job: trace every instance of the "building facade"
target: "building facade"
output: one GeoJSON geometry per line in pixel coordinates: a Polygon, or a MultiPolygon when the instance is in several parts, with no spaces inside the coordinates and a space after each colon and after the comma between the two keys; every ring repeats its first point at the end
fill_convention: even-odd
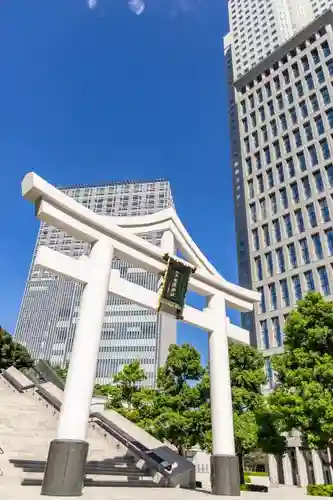
{"type": "MultiPolygon", "coordinates": [[[[24,294],[15,331],[15,339],[27,347],[34,359],[42,359],[50,361],[54,365],[63,365],[68,361],[72,347],[82,290],[82,285],[33,266],[38,247],[44,245],[72,257],[77,258],[89,252],[89,244],[76,240],[69,235],[45,223],[41,223],[24,294]]],[[[97,383],[109,383],[115,373],[131,361],[139,360],[146,373],[148,386],[155,386],[157,368],[164,364],[170,343],[176,343],[176,320],[166,315],[160,315],[110,294],[106,306],[97,367],[96,379],[97,383]]],[[[174,205],[169,182],[163,179],[154,181],[142,182],[119,182],[93,186],[75,186],[63,188],[62,191],[95,212],[104,216],[124,216],[147,215],[174,205]]],[[[153,290],[157,290],[158,276],[115,258],[112,267],[119,270],[122,277],[153,290]]],[[[151,233],[147,235],[140,235],[159,247],[161,239],[161,233],[151,233]]]]}
{"type": "MultiPolygon", "coordinates": [[[[272,355],[283,351],[283,329],[286,316],[305,293],[312,290],[320,291],[328,300],[333,300],[333,138],[333,13],[330,9],[332,2],[325,0],[264,0],[229,0],[229,11],[231,32],[223,39],[228,78],[230,130],[239,279],[241,285],[261,291],[261,301],[253,314],[243,314],[242,325],[251,330],[251,342],[261,350],[265,357],[268,391],[276,385],[270,359],[272,355]]],[[[299,434],[295,431],[288,436],[288,452],[282,457],[269,456],[270,481],[274,483],[303,486],[312,483],[332,483],[333,473],[329,451],[311,451],[303,447],[299,434]]]]}

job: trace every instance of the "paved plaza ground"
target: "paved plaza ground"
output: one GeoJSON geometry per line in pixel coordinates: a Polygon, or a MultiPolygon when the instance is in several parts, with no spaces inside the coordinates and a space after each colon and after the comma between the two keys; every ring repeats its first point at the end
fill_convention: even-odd
{"type": "MultiPolygon", "coordinates": [[[[177,488],[173,489],[149,488],[129,488],[125,487],[119,488],[93,488],[86,488],[82,497],[83,500],[207,500],[213,496],[208,492],[186,490],[177,488]]],[[[322,497],[307,497],[304,489],[282,487],[271,489],[269,493],[257,493],[243,492],[241,496],[242,500],[296,500],[308,498],[324,498],[322,497]]],[[[11,485],[6,485],[0,476],[0,500],[38,500],[44,498],[55,498],[66,500],[70,497],[40,497],[40,487],[19,487],[11,485]]],[[[240,497],[218,497],[227,500],[235,499],[240,497]]]]}

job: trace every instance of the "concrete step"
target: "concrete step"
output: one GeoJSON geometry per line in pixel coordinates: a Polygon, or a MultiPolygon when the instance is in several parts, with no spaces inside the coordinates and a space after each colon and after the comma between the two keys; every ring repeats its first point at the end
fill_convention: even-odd
{"type": "MultiPolygon", "coordinates": [[[[83,482],[85,487],[105,487],[103,488],[111,487],[144,488],[156,488],[159,486],[152,480],[138,480],[134,481],[120,480],[101,480],[87,479],[83,482]]],[[[22,486],[42,486],[42,479],[36,478],[27,478],[22,481],[22,486]]]]}

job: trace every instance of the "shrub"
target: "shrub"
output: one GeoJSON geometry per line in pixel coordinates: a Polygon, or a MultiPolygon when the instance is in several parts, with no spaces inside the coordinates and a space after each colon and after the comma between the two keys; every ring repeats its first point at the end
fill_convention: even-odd
{"type": "Polygon", "coordinates": [[[269,476],[268,472],[257,472],[247,471],[246,474],[250,476],[264,477],[268,477],[269,476]]]}
{"type": "Polygon", "coordinates": [[[307,494],[310,496],[318,496],[329,497],[333,497],[333,485],[329,484],[325,485],[308,485],[307,490],[307,494]]]}

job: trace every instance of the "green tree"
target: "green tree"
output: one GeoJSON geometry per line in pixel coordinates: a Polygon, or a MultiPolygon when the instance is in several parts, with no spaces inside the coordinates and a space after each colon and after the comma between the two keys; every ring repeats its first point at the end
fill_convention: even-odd
{"type": "Polygon", "coordinates": [[[284,328],[285,334],[284,353],[273,358],[273,368],[277,373],[279,382],[278,386],[270,398],[270,404],[282,427],[286,432],[296,428],[301,432],[304,440],[310,448],[321,449],[333,445],[333,302],[325,301],[319,293],[310,292],[298,302],[296,308],[289,315],[284,328]]]}
{"type": "Polygon", "coordinates": [[[69,362],[68,362],[63,366],[61,366],[57,365],[53,367],[54,370],[59,377],[65,381],[66,381],[68,372],[69,364],[69,362]]]}
{"type": "Polygon", "coordinates": [[[170,345],[169,351],[165,365],[159,369],[157,381],[157,391],[152,410],[152,417],[150,420],[150,427],[158,438],[169,442],[176,446],[179,453],[184,456],[185,451],[198,443],[198,426],[199,416],[201,411],[200,407],[203,402],[202,392],[196,383],[200,381],[204,373],[201,363],[200,355],[195,348],[188,344],[179,345],[170,345]]]}
{"type": "Polygon", "coordinates": [[[0,369],[5,370],[13,365],[16,369],[29,368],[33,366],[33,361],[30,355],[25,347],[13,340],[12,336],[5,330],[0,327],[0,369]]]}

